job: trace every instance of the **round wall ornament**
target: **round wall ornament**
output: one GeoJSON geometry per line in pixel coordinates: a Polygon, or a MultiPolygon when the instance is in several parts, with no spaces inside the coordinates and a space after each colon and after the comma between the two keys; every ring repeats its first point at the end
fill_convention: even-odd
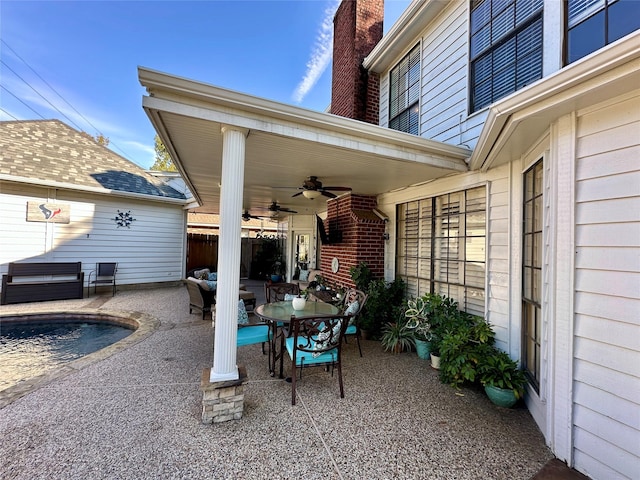
{"type": "Polygon", "coordinates": [[[331,265],[331,269],[333,273],[337,273],[339,269],[339,261],[337,257],[334,257],[332,260],[331,265]]]}

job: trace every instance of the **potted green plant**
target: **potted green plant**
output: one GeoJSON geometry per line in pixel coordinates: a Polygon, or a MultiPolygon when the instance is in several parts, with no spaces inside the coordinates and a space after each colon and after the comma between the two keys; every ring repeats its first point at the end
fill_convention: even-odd
{"type": "Polygon", "coordinates": [[[476,382],[478,366],[488,354],[493,351],[493,344],[495,335],[490,325],[481,317],[458,311],[455,318],[451,318],[450,326],[443,336],[440,349],[442,364],[440,376],[443,383],[447,383],[455,387],[460,387],[464,382],[476,382]]]}
{"type": "Polygon", "coordinates": [[[304,290],[300,290],[298,294],[292,301],[292,306],[294,310],[302,310],[305,308],[306,304],[307,295],[307,291],[306,289],[304,290]]]}
{"type": "Polygon", "coordinates": [[[431,325],[428,317],[430,313],[430,304],[422,297],[418,298],[407,301],[407,307],[404,314],[405,315],[407,328],[413,329],[415,338],[414,339],[415,346],[418,357],[424,359],[430,359],[432,335],[431,325]]]}
{"type": "Polygon", "coordinates": [[[381,343],[385,351],[390,351],[396,354],[409,350],[415,346],[415,334],[413,329],[407,327],[407,322],[403,317],[399,317],[396,322],[388,322],[383,328],[381,339],[381,343]]]}
{"type": "Polygon", "coordinates": [[[507,353],[498,349],[493,347],[491,352],[484,357],[478,368],[478,372],[480,377],[480,383],[484,386],[486,394],[494,404],[504,407],[511,408],[524,394],[524,390],[526,383],[526,378],[523,372],[518,366],[517,362],[511,359],[507,353]]]}

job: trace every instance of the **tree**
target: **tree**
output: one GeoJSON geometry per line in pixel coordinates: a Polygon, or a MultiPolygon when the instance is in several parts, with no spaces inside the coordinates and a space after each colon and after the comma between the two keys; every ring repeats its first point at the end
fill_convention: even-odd
{"type": "Polygon", "coordinates": [[[94,138],[95,140],[98,144],[103,146],[106,147],[109,145],[110,141],[110,139],[102,134],[97,134],[94,138]]]}
{"type": "Polygon", "coordinates": [[[151,166],[151,170],[168,171],[174,172],[178,170],[172,162],[171,157],[169,153],[166,148],[157,134],[156,134],[154,139],[155,143],[155,156],[156,154],[155,163],[151,166]]]}

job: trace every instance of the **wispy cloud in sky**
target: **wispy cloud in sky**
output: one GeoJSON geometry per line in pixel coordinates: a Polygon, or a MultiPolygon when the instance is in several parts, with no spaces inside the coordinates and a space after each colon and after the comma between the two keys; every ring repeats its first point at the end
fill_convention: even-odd
{"type": "Polygon", "coordinates": [[[307,68],[306,73],[294,92],[292,97],[294,102],[298,104],[302,102],[307,93],[311,90],[328,66],[332,56],[333,36],[333,20],[336,10],[340,3],[340,0],[332,0],[325,10],[323,20],[312,52],[311,57],[307,63],[307,68]]]}

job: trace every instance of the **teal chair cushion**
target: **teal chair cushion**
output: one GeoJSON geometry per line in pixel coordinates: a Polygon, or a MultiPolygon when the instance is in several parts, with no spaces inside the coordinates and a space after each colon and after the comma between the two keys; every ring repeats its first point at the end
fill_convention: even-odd
{"type": "Polygon", "coordinates": [[[357,332],[357,328],[355,324],[350,324],[347,328],[345,332],[345,335],[355,335],[357,332]]]}
{"type": "MultiPolygon", "coordinates": [[[[315,356],[317,353],[298,350],[296,352],[296,366],[319,364],[329,363],[337,361],[337,348],[335,348],[322,353],[322,354],[315,356]]],[[[293,336],[285,339],[285,344],[290,358],[293,358],[294,340],[293,336]]],[[[306,339],[298,339],[298,345],[306,345],[306,339]]]]}
{"type": "Polygon", "coordinates": [[[268,325],[251,325],[238,328],[237,337],[237,346],[239,347],[259,343],[268,342],[270,337],[269,334],[269,329],[268,325]]]}

